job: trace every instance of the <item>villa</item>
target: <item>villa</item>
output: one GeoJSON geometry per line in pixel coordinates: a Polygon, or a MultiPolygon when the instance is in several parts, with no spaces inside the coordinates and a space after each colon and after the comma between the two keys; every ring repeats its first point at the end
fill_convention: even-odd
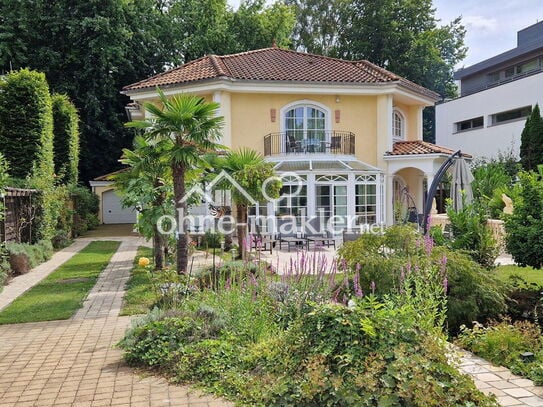
{"type": "MultiPolygon", "coordinates": [[[[440,95],[366,61],[348,61],[272,47],[225,56],[208,55],[166,72],[124,87],[122,92],[132,100],[126,109],[131,120],[143,119],[145,113],[142,103],[157,100],[157,86],[167,95],[189,92],[219,103],[224,122],[221,143],[232,149],[246,147],[260,151],[282,177],[284,194],[299,188],[298,195],[282,199],[279,203],[265,203],[254,208],[253,213],[272,215],[313,216],[323,212],[325,217],[356,218],[358,225],[394,223],[395,204],[411,207],[421,214],[426,191],[440,166],[454,151],[423,141],[423,108],[434,105],[440,95]],[[301,189],[296,183],[302,181],[301,189]]],[[[339,222],[335,226],[340,229],[346,225],[339,222]]]]}

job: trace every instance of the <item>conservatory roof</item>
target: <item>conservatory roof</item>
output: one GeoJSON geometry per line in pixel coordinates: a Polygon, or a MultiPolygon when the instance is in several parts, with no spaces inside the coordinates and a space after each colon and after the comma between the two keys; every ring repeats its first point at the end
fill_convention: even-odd
{"type": "Polygon", "coordinates": [[[323,160],[308,158],[292,160],[274,160],[275,164],[275,170],[279,172],[313,171],[340,172],[350,171],[381,172],[383,171],[367,164],[361,161],[352,159],[346,160],[323,160]]]}

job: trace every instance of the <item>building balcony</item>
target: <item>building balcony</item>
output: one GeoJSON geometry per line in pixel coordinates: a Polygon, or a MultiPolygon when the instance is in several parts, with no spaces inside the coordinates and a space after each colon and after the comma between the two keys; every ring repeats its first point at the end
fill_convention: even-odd
{"type": "Polygon", "coordinates": [[[292,131],[267,134],[264,138],[264,156],[298,154],[322,154],[351,155],[355,155],[355,136],[352,132],[342,131],[327,131],[315,130],[313,131],[307,131],[307,135],[300,132],[292,131]]]}

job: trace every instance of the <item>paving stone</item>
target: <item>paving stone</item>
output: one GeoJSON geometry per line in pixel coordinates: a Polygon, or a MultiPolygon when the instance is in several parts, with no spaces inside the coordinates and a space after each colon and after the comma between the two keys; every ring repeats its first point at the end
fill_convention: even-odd
{"type": "Polygon", "coordinates": [[[497,398],[498,402],[501,406],[507,407],[512,406],[516,406],[520,404],[518,400],[517,399],[510,396],[503,396],[497,398]]]}
{"type": "Polygon", "coordinates": [[[526,405],[534,407],[539,407],[543,406],[543,398],[537,396],[533,396],[531,397],[521,398],[517,399],[526,405]]]}
{"type": "MultiPolygon", "coordinates": [[[[208,406],[211,399],[216,407],[228,407],[234,405],[193,391],[190,387],[169,385],[164,379],[154,378],[141,379],[121,360],[121,351],[113,346],[122,338],[126,328],[130,325],[130,317],[118,317],[125,285],[128,280],[137,248],[143,242],[136,238],[121,239],[121,245],[91,291],[81,310],[70,320],[8,325],[2,326],[0,333],[0,407],[14,406],[53,407],[130,406],[133,397],[133,406],[169,406],[184,407],[208,406]]],[[[0,295],[0,307],[7,301],[3,291],[0,295]]],[[[83,241],[71,249],[85,246],[89,241],[83,241]]],[[[59,264],[50,263],[50,267],[56,268],[59,264]]],[[[31,272],[37,281],[37,273],[31,272]]],[[[108,238],[103,240],[117,240],[108,238]]]]}
{"type": "Polygon", "coordinates": [[[500,380],[499,381],[487,382],[489,384],[494,387],[498,389],[502,389],[515,388],[519,387],[519,386],[508,381],[500,380]]]}
{"type": "Polygon", "coordinates": [[[522,388],[518,387],[517,388],[503,389],[504,392],[509,395],[516,398],[526,397],[530,397],[534,396],[534,394],[522,388]]]}
{"type": "Polygon", "coordinates": [[[501,378],[492,373],[476,373],[478,374],[473,374],[473,378],[474,377],[478,380],[488,382],[497,381],[501,380],[501,378]]]}
{"type": "Polygon", "coordinates": [[[516,385],[517,386],[525,388],[528,387],[533,387],[534,385],[533,381],[528,379],[512,379],[514,380],[509,380],[509,382],[516,385]]]}

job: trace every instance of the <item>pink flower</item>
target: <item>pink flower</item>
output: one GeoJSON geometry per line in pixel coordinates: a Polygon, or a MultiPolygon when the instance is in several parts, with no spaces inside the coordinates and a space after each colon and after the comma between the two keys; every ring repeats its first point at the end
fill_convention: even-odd
{"type": "Polygon", "coordinates": [[[370,285],[370,287],[373,295],[374,293],[375,295],[376,285],[374,281],[373,280],[370,285]]]}
{"type": "Polygon", "coordinates": [[[363,292],[360,286],[360,279],[358,271],[357,271],[354,276],[353,278],[353,282],[355,294],[356,297],[361,297],[363,296],[363,292]]]}

